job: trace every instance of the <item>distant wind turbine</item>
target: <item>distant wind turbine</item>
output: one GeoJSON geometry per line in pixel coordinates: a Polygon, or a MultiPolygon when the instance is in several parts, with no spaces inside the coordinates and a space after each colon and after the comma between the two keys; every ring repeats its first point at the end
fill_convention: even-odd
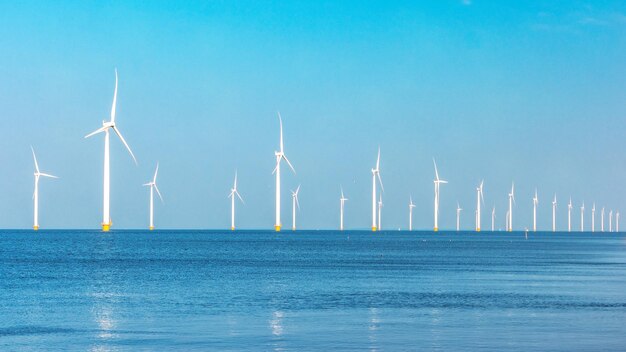
{"type": "Polygon", "coordinates": [[[437,232],[439,228],[438,223],[439,210],[440,192],[440,186],[441,184],[445,184],[448,182],[440,179],[439,176],[436,163],[434,157],[433,160],[435,170],[434,191],[435,189],[434,208],[434,231],[437,232]]]}
{"type": "Polygon", "coordinates": [[[477,197],[476,218],[476,231],[479,232],[481,231],[481,200],[484,205],[484,200],[483,189],[484,179],[476,189],[477,193],[477,197]]]}
{"type": "Polygon", "coordinates": [[[87,138],[100,133],[105,133],[104,165],[103,196],[103,211],[102,232],[108,232],[112,224],[110,213],[110,153],[109,149],[110,141],[110,130],[113,130],[120,139],[137,165],[137,161],[129,146],[116,126],[115,120],[116,114],[116,105],[118,82],[117,68],[115,71],[115,86],[114,95],[109,122],[102,121],[104,126],[84,137],[87,138]]]}
{"type": "Polygon", "coordinates": [[[282,160],[284,160],[295,174],[296,172],[294,168],[285,154],[284,151],[283,135],[282,120],[280,113],[278,113],[280,132],[279,151],[275,151],[276,161],[276,166],[273,172],[276,176],[276,203],[275,226],[275,231],[279,232],[282,226],[281,219],[281,196],[280,173],[280,165],[282,160]]]}
{"type": "Polygon", "coordinates": [[[554,196],[554,199],[552,203],[552,231],[555,232],[556,232],[556,214],[557,202],[556,193],[554,196]]]}
{"type": "Polygon", "coordinates": [[[538,198],[537,189],[535,189],[535,194],[533,198],[533,232],[536,232],[536,227],[537,229],[536,222],[537,214],[538,198]]]}
{"type": "Polygon", "coordinates": [[[571,211],[573,208],[572,202],[570,197],[568,205],[568,232],[571,232],[571,211]]]}
{"type": "Polygon", "coordinates": [[[514,183],[512,183],[512,186],[511,191],[508,196],[509,196],[509,209],[508,213],[509,219],[509,231],[512,231],[513,225],[513,212],[512,210],[514,202],[515,204],[514,189],[514,183]]]}
{"type": "Polygon", "coordinates": [[[163,203],[163,199],[161,194],[156,183],[157,176],[159,168],[159,164],[157,162],[157,164],[154,175],[152,181],[149,182],[144,184],[143,186],[149,186],[150,188],[150,200],[149,204],[150,206],[149,211],[150,209],[149,220],[149,229],[150,231],[154,230],[154,220],[153,222],[154,216],[153,217],[154,211],[154,191],[156,190],[157,194],[163,203]]]}
{"type": "Polygon", "coordinates": [[[601,212],[601,232],[604,232],[604,219],[605,209],[606,208],[602,207],[601,212]]]}
{"type": "Polygon", "coordinates": [[[33,197],[34,205],[34,221],[33,228],[36,232],[39,228],[38,213],[38,209],[39,197],[38,193],[39,185],[38,187],[40,177],[45,177],[58,179],[59,177],[48,174],[40,172],[38,164],[33,147],[31,145],[31,149],[34,161],[35,166],[35,170],[34,175],[35,181],[33,197]]]}
{"type": "Polygon", "coordinates": [[[616,232],[619,232],[619,214],[620,216],[619,210],[616,214],[616,232]]]}
{"type": "Polygon", "coordinates": [[[492,209],[491,220],[491,230],[492,232],[495,231],[495,205],[492,209]]]}
{"type": "Polygon", "coordinates": [[[595,201],[592,206],[592,217],[591,219],[592,223],[592,227],[591,229],[592,233],[595,232],[595,212],[596,210],[595,201]]]}
{"type": "Polygon", "coordinates": [[[613,232],[612,222],[613,216],[613,210],[610,210],[609,213],[609,232],[613,232]]]}
{"type": "Polygon", "coordinates": [[[343,189],[341,187],[340,209],[340,230],[343,231],[344,229],[344,210],[345,202],[348,200],[344,195],[343,189]]]}
{"type": "Polygon", "coordinates": [[[460,207],[459,203],[457,202],[456,219],[456,227],[457,233],[460,229],[460,212],[463,210],[460,207]]]}
{"type": "Polygon", "coordinates": [[[296,229],[296,205],[298,210],[300,209],[298,197],[299,192],[300,188],[300,184],[295,191],[291,191],[292,195],[292,230],[295,231],[296,229]]]}
{"type": "Polygon", "coordinates": [[[376,231],[380,228],[377,224],[377,202],[376,204],[377,188],[376,190],[377,178],[381,188],[381,192],[385,191],[384,190],[382,180],[380,174],[380,146],[378,149],[378,154],[375,168],[371,170],[372,172],[372,231],[376,231]]]}
{"type": "Polygon", "coordinates": [[[581,232],[584,232],[584,213],[585,207],[584,200],[580,209],[581,211],[580,229],[581,232]]]}
{"type": "Polygon", "coordinates": [[[245,203],[240,194],[238,191],[237,186],[238,174],[236,170],[234,181],[233,188],[231,188],[231,191],[228,197],[231,198],[231,230],[234,231],[235,229],[235,196],[237,196],[244,205],[245,203]]]}
{"type": "Polygon", "coordinates": [[[413,227],[412,223],[413,215],[413,208],[414,208],[417,206],[413,203],[412,198],[413,197],[410,197],[409,210],[409,231],[412,231],[413,227]]]}

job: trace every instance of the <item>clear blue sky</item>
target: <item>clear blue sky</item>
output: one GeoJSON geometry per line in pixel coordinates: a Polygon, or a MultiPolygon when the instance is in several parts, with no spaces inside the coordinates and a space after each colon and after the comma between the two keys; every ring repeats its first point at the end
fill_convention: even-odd
{"type": "MultiPolygon", "coordinates": [[[[495,2],[453,1],[135,1],[26,1],[0,2],[0,117],[4,131],[0,140],[0,228],[30,228],[32,221],[33,166],[29,145],[35,146],[42,170],[61,176],[61,180],[41,180],[41,226],[51,228],[98,228],[101,220],[103,138],[82,139],[108,117],[113,91],[115,66],[120,71],[117,124],[139,159],[136,167],[117,139],[112,139],[112,216],[115,228],[142,228],[147,226],[148,190],[140,185],[150,179],[157,161],[162,164],[158,180],[166,202],[156,206],[156,226],[163,228],[228,228],[230,214],[228,195],[236,168],[239,172],[239,189],[247,204],[238,206],[238,225],[242,228],[272,228],[274,205],[273,151],[278,147],[277,109],[284,118],[286,152],[299,173],[283,177],[283,225],[291,224],[289,189],[302,184],[299,223],[304,228],[337,228],[340,184],[347,194],[346,227],[367,228],[370,223],[371,172],[379,144],[382,151],[381,173],[385,186],[383,228],[407,227],[409,194],[417,204],[414,221],[418,228],[432,228],[433,177],[432,156],[437,159],[442,177],[450,182],[441,189],[441,228],[454,228],[457,199],[462,204],[462,227],[473,228],[476,185],[484,178],[486,208],[497,207],[498,227],[504,227],[504,213],[511,181],[516,183],[515,227],[531,226],[533,188],[539,188],[539,227],[550,228],[551,221],[550,199],[555,191],[559,198],[559,228],[566,226],[566,199],[571,195],[576,205],[574,223],[578,228],[580,202],[626,211],[626,138],[626,2],[618,1],[495,2]]],[[[482,219],[489,225],[489,209],[482,219]]]]}

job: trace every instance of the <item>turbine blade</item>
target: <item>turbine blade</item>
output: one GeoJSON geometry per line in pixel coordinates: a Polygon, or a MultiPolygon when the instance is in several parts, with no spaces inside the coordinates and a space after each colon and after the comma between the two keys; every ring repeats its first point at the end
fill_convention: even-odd
{"type": "Polygon", "coordinates": [[[380,146],[378,149],[378,153],[376,165],[376,170],[379,170],[380,168],[380,146]]]}
{"type": "Polygon", "coordinates": [[[238,191],[235,190],[235,194],[236,194],[243,204],[245,204],[245,202],[241,196],[238,191]]]}
{"type": "Polygon", "coordinates": [[[155,172],[153,179],[153,183],[157,184],[156,183],[156,181],[159,168],[159,164],[157,161],[157,164],[155,172]]]}
{"type": "Polygon", "coordinates": [[[116,106],[117,96],[118,84],[118,80],[117,67],[115,70],[115,85],[114,96],[111,110],[111,114],[110,119],[111,117],[111,122],[114,123],[116,114],[116,106]]]}
{"type": "Polygon", "coordinates": [[[238,173],[236,170],[234,182],[234,187],[233,187],[236,191],[237,187],[237,181],[238,177],[238,173]]]}
{"type": "Polygon", "coordinates": [[[286,155],[283,154],[282,158],[286,161],[289,167],[290,167],[294,174],[296,174],[296,172],[294,168],[288,159],[286,155]]]}
{"type": "Polygon", "coordinates": [[[154,187],[158,195],[161,200],[162,203],[164,203],[163,197],[162,196],[159,190],[157,185],[155,184],[154,183],[154,187]]]}
{"type": "Polygon", "coordinates": [[[381,187],[381,191],[384,192],[384,188],[381,177],[379,172],[376,173],[376,174],[379,181],[379,183],[381,187]]]}
{"type": "Polygon", "coordinates": [[[439,181],[439,177],[436,163],[434,158],[433,157],[433,162],[435,170],[436,180],[437,181],[439,181]]]}
{"type": "Polygon", "coordinates": [[[281,153],[284,151],[283,134],[282,118],[280,114],[280,112],[278,112],[279,121],[280,131],[280,145],[279,143],[280,148],[281,149],[279,149],[281,153]]]}
{"type": "Polygon", "coordinates": [[[39,176],[41,176],[45,177],[58,179],[59,177],[52,175],[44,173],[39,173],[39,176]]]}
{"type": "Polygon", "coordinates": [[[38,173],[39,173],[39,169],[37,160],[35,154],[34,149],[31,145],[31,149],[34,160],[36,171],[38,173]]]}
{"type": "Polygon", "coordinates": [[[137,163],[137,161],[132,151],[127,143],[120,132],[119,132],[118,128],[114,126],[112,128],[118,136],[130,154],[136,165],[137,163]]]}
{"type": "Polygon", "coordinates": [[[84,137],[85,139],[97,134],[101,133],[105,131],[106,131],[107,127],[101,127],[95,131],[91,133],[90,133],[84,137]]]}

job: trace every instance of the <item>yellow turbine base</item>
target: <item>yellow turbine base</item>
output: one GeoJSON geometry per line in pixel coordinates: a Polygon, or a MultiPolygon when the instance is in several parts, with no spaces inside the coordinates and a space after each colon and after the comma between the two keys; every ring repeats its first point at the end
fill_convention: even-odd
{"type": "Polygon", "coordinates": [[[103,222],[102,227],[102,232],[109,232],[110,230],[111,225],[110,223],[108,224],[104,224],[103,222]]]}
{"type": "Polygon", "coordinates": [[[378,230],[376,226],[373,226],[372,229],[373,232],[376,232],[378,230]]]}
{"type": "Polygon", "coordinates": [[[231,231],[234,231],[235,229],[235,227],[231,227],[231,231]]]}
{"type": "Polygon", "coordinates": [[[438,232],[438,228],[436,226],[434,229],[434,232],[438,232]]]}
{"type": "Polygon", "coordinates": [[[39,230],[39,226],[35,226],[37,225],[33,226],[34,231],[38,231],[39,230]]]}
{"type": "Polygon", "coordinates": [[[296,228],[294,227],[292,227],[292,231],[296,231],[296,228]]]}
{"type": "Polygon", "coordinates": [[[149,226],[149,230],[152,231],[154,230],[154,226],[149,226]]]}
{"type": "Polygon", "coordinates": [[[281,225],[275,225],[275,230],[276,232],[280,232],[281,230],[281,225]]]}
{"type": "Polygon", "coordinates": [[[477,227],[476,232],[480,232],[481,230],[482,229],[478,228],[477,227]]]}

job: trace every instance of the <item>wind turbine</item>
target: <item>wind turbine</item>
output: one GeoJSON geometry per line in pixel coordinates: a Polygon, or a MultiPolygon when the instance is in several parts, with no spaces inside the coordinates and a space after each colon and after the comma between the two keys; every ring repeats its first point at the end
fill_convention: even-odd
{"type": "Polygon", "coordinates": [[[417,206],[413,203],[412,198],[413,197],[410,197],[409,210],[409,231],[412,231],[412,227],[413,209],[417,206]]]}
{"type": "Polygon", "coordinates": [[[457,233],[460,229],[460,212],[463,210],[460,207],[459,203],[457,202],[456,219],[456,227],[457,233]]]}
{"type": "Polygon", "coordinates": [[[381,224],[381,213],[383,205],[382,199],[382,195],[379,196],[378,209],[378,230],[380,230],[382,229],[381,224]]]}
{"type": "Polygon", "coordinates": [[[280,166],[281,160],[284,160],[295,174],[296,172],[292,165],[288,159],[284,152],[283,134],[282,123],[282,119],[280,113],[278,112],[279,121],[280,129],[280,134],[279,151],[275,151],[276,161],[276,166],[273,172],[276,176],[276,203],[275,226],[275,231],[280,232],[282,224],[280,218],[281,212],[281,199],[280,170],[280,166]]]}
{"type": "Polygon", "coordinates": [[[612,226],[613,212],[611,209],[609,212],[609,232],[612,232],[613,231],[612,226]]]}
{"type": "Polygon", "coordinates": [[[492,219],[491,224],[491,230],[492,232],[495,231],[495,206],[492,208],[491,221],[492,219]]]}
{"type": "Polygon", "coordinates": [[[344,193],[342,187],[341,189],[340,208],[340,230],[343,231],[344,229],[344,209],[345,201],[349,200],[344,196],[344,193]]]}
{"type": "Polygon", "coordinates": [[[435,189],[434,206],[434,231],[437,232],[439,228],[438,225],[439,206],[440,194],[440,184],[444,184],[448,183],[447,181],[443,180],[440,179],[439,176],[436,163],[434,157],[433,160],[435,170],[434,191],[435,189]]]}
{"type": "Polygon", "coordinates": [[[606,208],[602,207],[601,212],[601,232],[604,232],[604,219],[605,209],[606,208]]]}
{"type": "Polygon", "coordinates": [[[533,232],[536,232],[536,217],[538,201],[537,189],[535,189],[535,194],[533,198],[533,232]]]}
{"type": "Polygon", "coordinates": [[[509,215],[510,213],[508,209],[506,213],[505,227],[506,231],[511,231],[510,229],[510,225],[509,220],[510,222],[510,217],[509,215]]]}
{"type": "Polygon", "coordinates": [[[298,197],[298,194],[300,189],[300,185],[299,185],[294,193],[293,189],[291,192],[292,194],[292,231],[296,231],[296,205],[298,210],[300,209],[298,197]]]}
{"type": "Polygon", "coordinates": [[[238,174],[236,170],[233,187],[228,197],[231,198],[231,230],[234,231],[235,229],[235,196],[237,196],[244,205],[245,203],[237,189],[237,184],[238,174]]]}
{"type": "Polygon", "coordinates": [[[509,218],[509,232],[512,231],[513,223],[513,218],[512,213],[513,215],[512,209],[514,201],[515,203],[514,192],[514,183],[512,183],[511,193],[509,193],[509,210],[508,214],[509,218]]]}
{"type": "Polygon", "coordinates": [[[591,229],[592,233],[595,232],[595,212],[596,210],[595,201],[592,206],[592,227],[591,229]]]}
{"type": "Polygon", "coordinates": [[[552,203],[552,231],[555,232],[556,232],[556,214],[557,202],[556,193],[554,196],[554,199],[552,203]]]}
{"type": "Polygon", "coordinates": [[[616,232],[619,232],[619,214],[620,216],[619,210],[616,214],[616,232]]]}
{"type": "Polygon", "coordinates": [[[476,224],[476,231],[479,232],[481,231],[481,200],[484,205],[483,185],[484,181],[484,179],[476,189],[477,193],[476,224]]]}
{"type": "Polygon", "coordinates": [[[150,188],[150,218],[149,229],[150,231],[154,230],[153,214],[154,206],[154,190],[156,190],[157,194],[163,203],[163,199],[161,194],[156,183],[156,180],[159,168],[158,162],[156,168],[152,181],[149,182],[144,184],[143,186],[149,186],[150,188]]]}
{"type": "Polygon", "coordinates": [[[104,160],[103,196],[103,211],[102,232],[108,232],[112,224],[110,214],[110,153],[109,149],[110,143],[110,130],[114,131],[126,148],[137,165],[137,161],[129,146],[116,126],[115,120],[116,114],[116,106],[118,82],[118,78],[117,69],[115,71],[115,87],[113,100],[110,117],[110,121],[107,122],[103,121],[103,126],[97,130],[83,137],[87,138],[100,133],[105,133],[104,160]]]}
{"type": "Polygon", "coordinates": [[[584,200],[580,209],[581,211],[580,229],[581,232],[584,232],[584,213],[585,207],[584,200]]]}
{"type": "Polygon", "coordinates": [[[38,206],[39,198],[38,193],[39,185],[38,187],[40,177],[44,177],[53,178],[57,179],[59,177],[48,174],[40,172],[38,164],[33,147],[31,145],[31,149],[33,156],[35,166],[35,170],[34,175],[35,181],[33,197],[34,203],[34,221],[33,228],[36,232],[39,228],[38,215],[38,206]]]}
{"type": "Polygon", "coordinates": [[[376,215],[377,207],[376,198],[377,192],[376,187],[377,179],[380,184],[381,190],[384,193],[384,189],[381,177],[380,176],[380,146],[378,149],[378,155],[376,165],[376,167],[370,171],[372,171],[372,231],[376,232],[379,228],[376,221],[377,213],[376,215]]]}
{"type": "Polygon", "coordinates": [[[568,232],[571,232],[571,211],[573,207],[572,205],[571,196],[568,205],[568,232]]]}

